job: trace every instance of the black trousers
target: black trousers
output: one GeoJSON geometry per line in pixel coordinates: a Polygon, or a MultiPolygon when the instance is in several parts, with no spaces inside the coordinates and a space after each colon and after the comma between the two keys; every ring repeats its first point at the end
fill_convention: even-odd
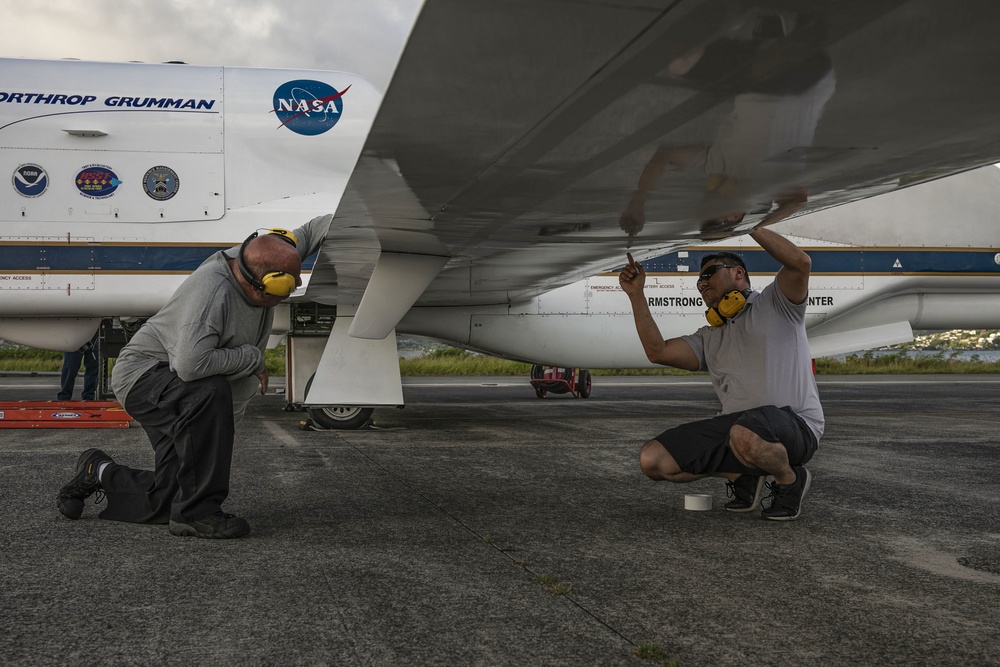
{"type": "Polygon", "coordinates": [[[102,486],[108,500],[108,507],[100,514],[100,518],[137,523],[167,523],[170,519],[183,522],[202,519],[218,511],[228,494],[234,435],[233,403],[230,382],[223,376],[214,376],[190,382],[183,381],[164,363],[142,375],[128,394],[124,407],[128,414],[140,423],[149,438],[155,453],[154,471],[142,470],[111,463],[102,474],[102,486]]]}

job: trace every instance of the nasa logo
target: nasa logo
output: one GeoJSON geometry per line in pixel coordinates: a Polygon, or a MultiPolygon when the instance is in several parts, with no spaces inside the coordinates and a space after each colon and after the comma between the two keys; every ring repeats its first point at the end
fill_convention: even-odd
{"type": "Polygon", "coordinates": [[[350,89],[350,85],[342,91],[338,91],[328,84],[313,80],[293,80],[280,85],[274,93],[272,111],[282,123],[279,127],[285,127],[298,134],[309,136],[319,135],[331,129],[340,120],[343,110],[342,96],[350,89]]]}
{"type": "Polygon", "coordinates": [[[94,199],[104,199],[112,196],[122,182],[111,168],[105,165],[93,164],[85,167],[79,171],[75,179],[75,183],[77,188],[83,196],[94,199]]]}
{"type": "Polygon", "coordinates": [[[18,165],[11,180],[16,191],[24,197],[33,198],[41,196],[47,189],[48,185],[48,175],[42,167],[36,164],[30,163],[18,165]]]}
{"type": "Polygon", "coordinates": [[[173,197],[179,191],[179,179],[175,171],[165,166],[155,166],[147,171],[143,178],[143,187],[146,194],[153,199],[160,201],[165,201],[173,197]]]}

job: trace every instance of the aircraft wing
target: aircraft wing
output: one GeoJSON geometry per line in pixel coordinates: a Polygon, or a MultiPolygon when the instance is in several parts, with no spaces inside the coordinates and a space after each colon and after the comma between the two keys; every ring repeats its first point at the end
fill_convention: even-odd
{"type": "Polygon", "coordinates": [[[374,329],[386,332],[411,301],[421,306],[503,304],[527,298],[621,264],[627,249],[640,258],[746,231],[778,208],[808,212],[889,191],[1000,160],[1000,117],[997,113],[1000,5],[988,0],[951,4],[919,0],[811,2],[687,0],[576,2],[541,0],[426,0],[335,217],[309,288],[310,299],[357,306],[367,291],[372,310],[406,287],[410,291],[374,329]],[[417,255],[414,268],[387,260],[417,255]]]}

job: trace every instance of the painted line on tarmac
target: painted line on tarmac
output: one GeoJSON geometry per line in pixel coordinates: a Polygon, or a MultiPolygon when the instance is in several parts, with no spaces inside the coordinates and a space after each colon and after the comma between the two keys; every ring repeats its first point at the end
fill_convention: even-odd
{"type": "Polygon", "coordinates": [[[916,383],[923,384],[1000,384],[1000,379],[983,379],[977,380],[955,379],[948,379],[938,378],[931,380],[911,379],[899,380],[876,379],[867,381],[861,380],[817,380],[818,384],[860,385],[871,385],[875,384],[886,385],[912,385],[916,383]]]}
{"type": "MultiPolygon", "coordinates": [[[[530,387],[529,381],[517,382],[499,382],[477,381],[463,382],[404,382],[403,387],[436,388],[477,387],[530,387]]],[[[700,386],[711,386],[710,380],[690,380],[680,381],[672,380],[658,381],[654,380],[641,382],[630,381],[626,382],[594,379],[594,384],[602,386],[627,387],[634,387],[664,385],[689,386],[693,385],[700,386]]]]}
{"type": "Polygon", "coordinates": [[[288,446],[294,448],[301,448],[300,443],[293,437],[284,431],[274,421],[265,421],[264,424],[265,429],[276,439],[288,446]]]}

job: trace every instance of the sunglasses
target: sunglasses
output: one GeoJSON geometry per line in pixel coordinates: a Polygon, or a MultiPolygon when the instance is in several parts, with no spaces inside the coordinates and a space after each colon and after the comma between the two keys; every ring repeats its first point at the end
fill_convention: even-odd
{"type": "Polygon", "coordinates": [[[713,265],[706,268],[699,274],[698,282],[708,281],[719,270],[725,268],[735,268],[739,265],[730,265],[722,264],[720,265],[713,265]]]}

